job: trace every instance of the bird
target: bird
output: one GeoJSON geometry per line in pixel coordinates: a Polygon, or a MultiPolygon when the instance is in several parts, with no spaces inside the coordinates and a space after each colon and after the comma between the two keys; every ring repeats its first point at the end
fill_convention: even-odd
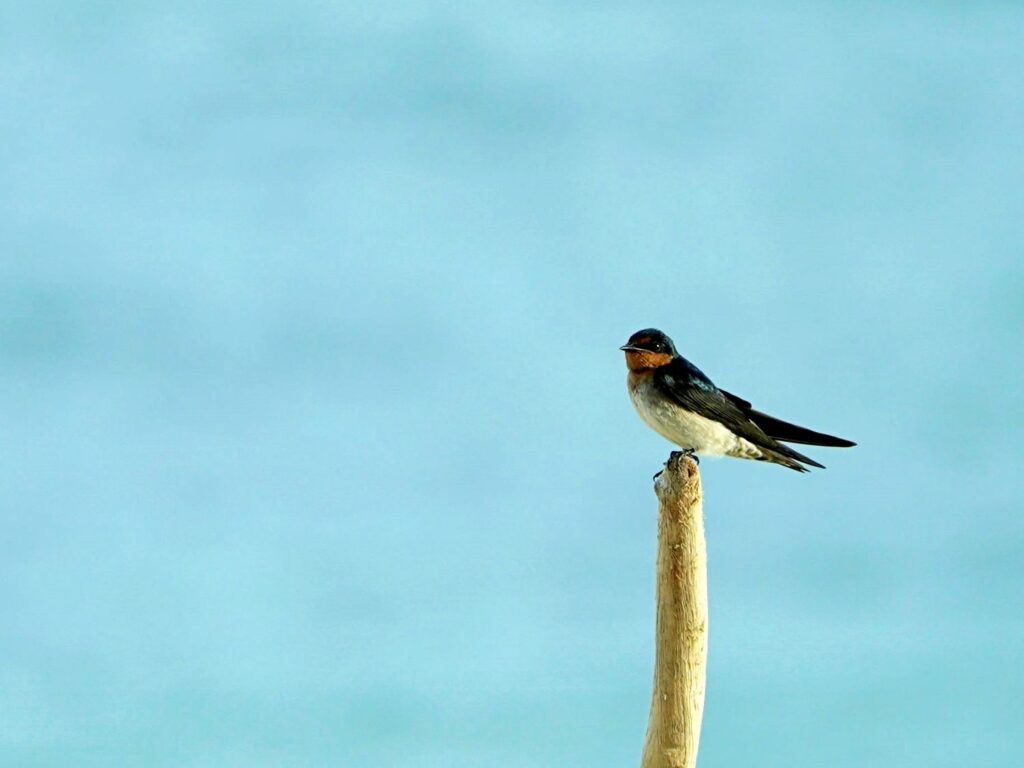
{"type": "Polygon", "coordinates": [[[671,338],[658,329],[650,328],[635,332],[620,349],[624,351],[628,370],[627,387],[632,402],[641,419],[656,432],[683,449],[684,454],[698,456],[727,456],[773,463],[800,472],[808,472],[808,466],[824,469],[823,465],[787,446],[784,442],[818,446],[849,447],[857,445],[852,441],[815,431],[786,422],[754,409],[750,402],[719,388],[698,368],[679,354],[671,338]]]}

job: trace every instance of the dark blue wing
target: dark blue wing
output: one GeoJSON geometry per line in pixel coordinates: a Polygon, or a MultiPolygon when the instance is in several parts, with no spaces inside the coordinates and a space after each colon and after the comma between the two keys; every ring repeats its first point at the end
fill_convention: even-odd
{"type": "Polygon", "coordinates": [[[739,403],[728,397],[711,382],[701,371],[684,359],[680,358],[656,370],[655,375],[663,390],[678,404],[687,410],[722,424],[736,434],[764,447],[773,447],[771,438],[747,417],[741,401],[739,403]]]}
{"type": "Polygon", "coordinates": [[[656,370],[655,376],[662,389],[679,405],[689,411],[722,424],[735,434],[758,446],[813,466],[822,467],[822,465],[776,441],[759,426],[752,418],[751,403],[718,389],[698,368],[682,358],[678,358],[671,363],[656,370]]]}

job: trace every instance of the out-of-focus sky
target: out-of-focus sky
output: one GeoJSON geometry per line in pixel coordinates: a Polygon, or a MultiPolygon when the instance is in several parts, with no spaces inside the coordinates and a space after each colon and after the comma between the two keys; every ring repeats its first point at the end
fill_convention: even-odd
{"type": "Polygon", "coordinates": [[[701,766],[1020,766],[1024,761],[1024,535],[1021,458],[1024,292],[1024,10],[1010,3],[807,4],[416,3],[98,4],[35,2],[0,9],[0,601],[0,764],[25,767],[607,766],[638,763],[651,691],[655,501],[649,480],[671,448],[632,414],[619,346],[637,328],[659,326],[717,383],[776,415],[857,440],[854,450],[808,450],[830,469],[807,475],[734,459],[702,463],[710,561],[711,651],[701,766]]]}

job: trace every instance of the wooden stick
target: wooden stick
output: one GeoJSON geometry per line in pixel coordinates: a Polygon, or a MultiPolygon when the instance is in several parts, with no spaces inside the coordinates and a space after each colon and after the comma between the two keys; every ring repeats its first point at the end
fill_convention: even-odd
{"type": "Polygon", "coordinates": [[[693,768],[696,764],[705,693],[708,619],[707,586],[707,559],[703,520],[701,483],[697,462],[680,452],[673,452],[654,487],[659,503],[656,592],[657,596],[656,653],[652,700],[641,768],[693,768]]]}

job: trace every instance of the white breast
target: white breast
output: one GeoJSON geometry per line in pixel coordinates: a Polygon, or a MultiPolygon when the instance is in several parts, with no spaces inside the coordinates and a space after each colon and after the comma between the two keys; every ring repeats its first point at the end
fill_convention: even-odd
{"type": "Polygon", "coordinates": [[[656,432],[682,448],[689,448],[701,455],[714,456],[750,454],[751,445],[745,440],[739,438],[720,423],[688,411],[664,398],[657,396],[653,389],[652,380],[649,376],[638,380],[630,379],[628,388],[632,402],[641,419],[656,432]]]}

